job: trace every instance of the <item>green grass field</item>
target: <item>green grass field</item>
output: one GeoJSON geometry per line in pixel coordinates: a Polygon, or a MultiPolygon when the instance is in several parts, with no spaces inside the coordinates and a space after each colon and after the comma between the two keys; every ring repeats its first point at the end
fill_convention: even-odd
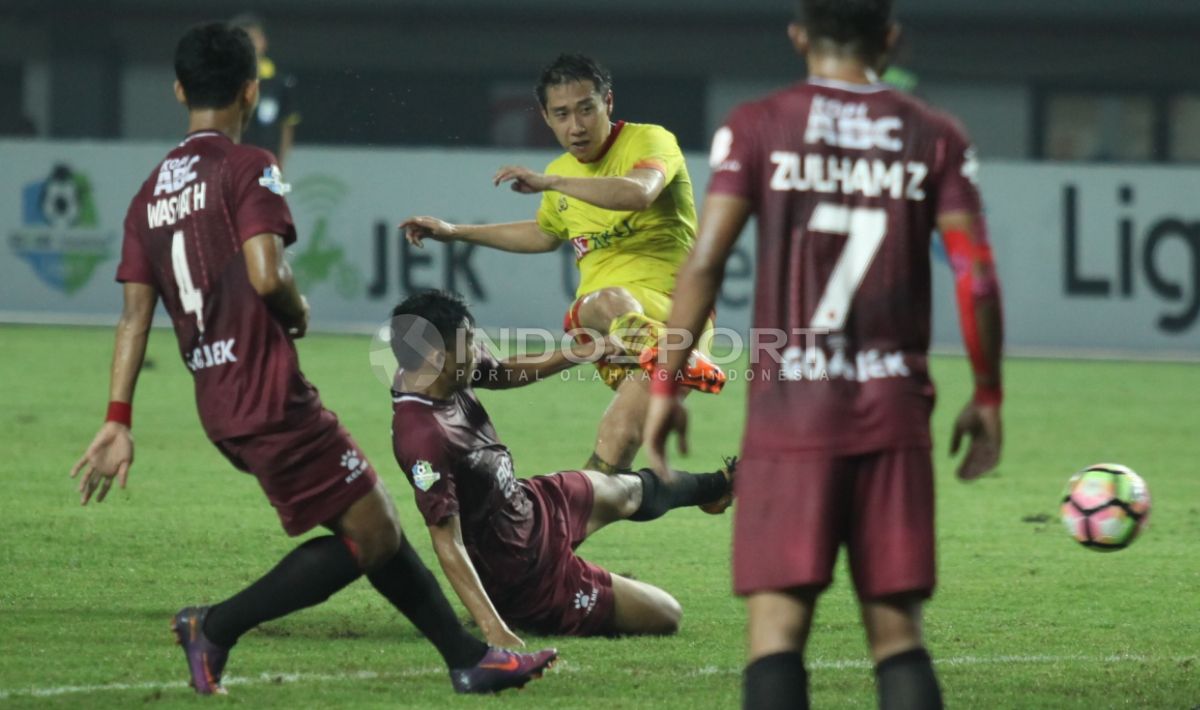
{"type": "MultiPolygon", "coordinates": [[[[584,557],[671,590],[686,609],[682,633],[667,639],[553,640],[525,636],[530,645],[557,644],[563,659],[556,670],[524,691],[489,699],[455,697],[433,648],[362,581],[320,606],[247,634],[231,655],[227,698],[199,700],[187,687],[183,656],[171,642],[167,620],[181,605],[217,601],[252,581],[292,547],[253,479],[232,469],[204,437],[195,413],[190,377],[179,362],[171,333],[155,331],[136,400],[137,457],[127,489],[82,509],[67,469],[86,446],[103,416],[112,336],[107,329],[0,327],[0,446],[4,453],[0,528],[0,704],[12,706],[238,705],[244,707],[381,707],[730,708],[739,705],[744,611],[729,589],[730,519],[682,509],[653,524],[615,524],[581,547],[584,557]]],[[[1190,708],[1200,704],[1200,442],[1195,429],[1200,373],[1195,365],[1012,360],[1007,366],[1006,451],[999,473],[969,486],[956,482],[946,450],[951,419],[967,395],[968,372],[963,359],[935,358],[941,403],[935,415],[941,586],[926,615],[928,644],[937,661],[949,706],[961,708],[1190,708]],[[1150,530],[1131,549],[1113,554],[1091,552],[1070,541],[1057,521],[1057,498],[1070,472],[1099,460],[1123,462],[1145,475],[1155,501],[1150,530]]],[[[301,342],[303,368],[362,445],[400,503],[401,520],[427,563],[437,567],[407,484],[390,456],[390,398],[367,368],[368,338],[324,336],[301,342]]],[[[578,466],[586,459],[608,391],[595,383],[552,382],[522,390],[483,394],[498,429],[514,453],[518,474],[526,476],[578,466]]],[[[814,707],[864,707],[873,704],[873,677],[844,569],[821,603],[808,655],[814,707]]],[[[693,397],[693,454],[678,466],[704,470],[739,446],[745,394],[738,382],[723,395],[693,397]]]]}

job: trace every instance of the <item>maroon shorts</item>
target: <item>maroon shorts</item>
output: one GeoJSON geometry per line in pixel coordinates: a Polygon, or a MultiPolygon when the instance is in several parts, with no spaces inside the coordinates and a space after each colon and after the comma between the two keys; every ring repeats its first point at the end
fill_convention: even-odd
{"type": "Polygon", "coordinates": [[[740,462],[735,485],[734,562],[734,588],[739,595],[804,587],[823,589],[831,583],[839,546],[846,544],[852,577],[860,599],[869,600],[904,593],[931,596],[935,583],[933,462],[928,448],[909,448],[851,456],[837,456],[818,452],[746,458],[740,462]]]}
{"type": "Polygon", "coordinates": [[[283,527],[290,536],[300,535],[321,524],[333,520],[353,503],[371,491],[377,480],[376,474],[357,445],[332,412],[322,410],[320,415],[304,426],[285,431],[225,439],[214,443],[236,468],[254,475],[279,516],[283,527]]]}
{"type": "Polygon", "coordinates": [[[593,505],[594,493],[590,480],[580,471],[568,471],[522,480],[540,518],[541,534],[539,539],[531,541],[531,546],[539,550],[537,564],[522,578],[485,580],[488,591],[501,616],[514,627],[543,635],[597,636],[614,634],[614,598],[611,575],[604,569],[577,556],[573,550],[584,540],[593,505]]]}

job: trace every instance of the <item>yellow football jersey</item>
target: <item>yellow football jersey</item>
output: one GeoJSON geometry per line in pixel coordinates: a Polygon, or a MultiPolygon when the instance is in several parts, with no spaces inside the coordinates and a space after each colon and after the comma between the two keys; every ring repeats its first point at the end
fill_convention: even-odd
{"type": "Polygon", "coordinates": [[[581,278],[577,296],[610,286],[637,286],[669,294],[674,288],[676,272],[693,245],[697,223],[692,185],[681,151],[673,134],[659,125],[618,122],[613,128],[607,147],[596,160],[585,163],[566,153],[550,163],[545,173],[570,177],[619,177],[636,168],[655,168],[665,173],[666,185],[651,207],[638,211],[622,211],[603,209],[555,191],[545,191],[536,218],[541,230],[573,243],[581,278]]]}

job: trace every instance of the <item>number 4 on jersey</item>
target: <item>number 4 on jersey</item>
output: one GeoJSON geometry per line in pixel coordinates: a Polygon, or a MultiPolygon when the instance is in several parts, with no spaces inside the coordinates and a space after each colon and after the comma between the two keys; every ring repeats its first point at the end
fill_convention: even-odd
{"type": "Polygon", "coordinates": [[[853,207],[826,202],[817,205],[807,227],[807,231],[847,236],[843,250],[831,274],[810,324],[813,329],[841,330],[847,317],[851,302],[879,248],[887,231],[887,215],[885,209],[853,207]]]}
{"type": "Polygon", "coordinates": [[[204,334],[203,309],[203,293],[194,287],[188,263],[183,230],[178,230],[173,233],[172,246],[172,262],[178,293],[183,311],[195,316],[199,333],[204,334]]]}

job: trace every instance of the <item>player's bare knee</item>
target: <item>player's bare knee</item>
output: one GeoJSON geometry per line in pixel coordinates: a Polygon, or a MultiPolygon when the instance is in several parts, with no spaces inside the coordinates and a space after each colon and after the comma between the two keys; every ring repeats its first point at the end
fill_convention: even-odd
{"type": "Polygon", "coordinates": [[[656,605],[658,613],[654,629],[652,633],[660,635],[672,635],[677,634],[681,626],[683,611],[678,601],[671,595],[663,590],[656,605]]]}
{"type": "Polygon", "coordinates": [[[382,521],[377,525],[360,536],[358,542],[358,561],[360,568],[367,572],[374,571],[390,560],[399,551],[402,539],[402,534],[397,522],[393,519],[388,521],[382,521]]]}
{"type": "Polygon", "coordinates": [[[622,474],[615,476],[611,476],[614,488],[613,505],[618,519],[626,519],[632,516],[640,507],[643,499],[643,485],[640,477],[635,474],[622,474]]]}
{"type": "Polygon", "coordinates": [[[372,498],[356,511],[345,532],[353,541],[357,548],[356,552],[359,565],[364,571],[373,571],[393,557],[399,549],[402,541],[402,533],[394,506],[384,490],[378,489],[371,494],[372,498]]]}
{"type": "Polygon", "coordinates": [[[579,310],[580,320],[585,326],[594,328],[598,330],[606,331],[613,318],[632,312],[642,312],[642,306],[627,289],[620,287],[608,287],[590,293],[583,297],[579,310]]]}

